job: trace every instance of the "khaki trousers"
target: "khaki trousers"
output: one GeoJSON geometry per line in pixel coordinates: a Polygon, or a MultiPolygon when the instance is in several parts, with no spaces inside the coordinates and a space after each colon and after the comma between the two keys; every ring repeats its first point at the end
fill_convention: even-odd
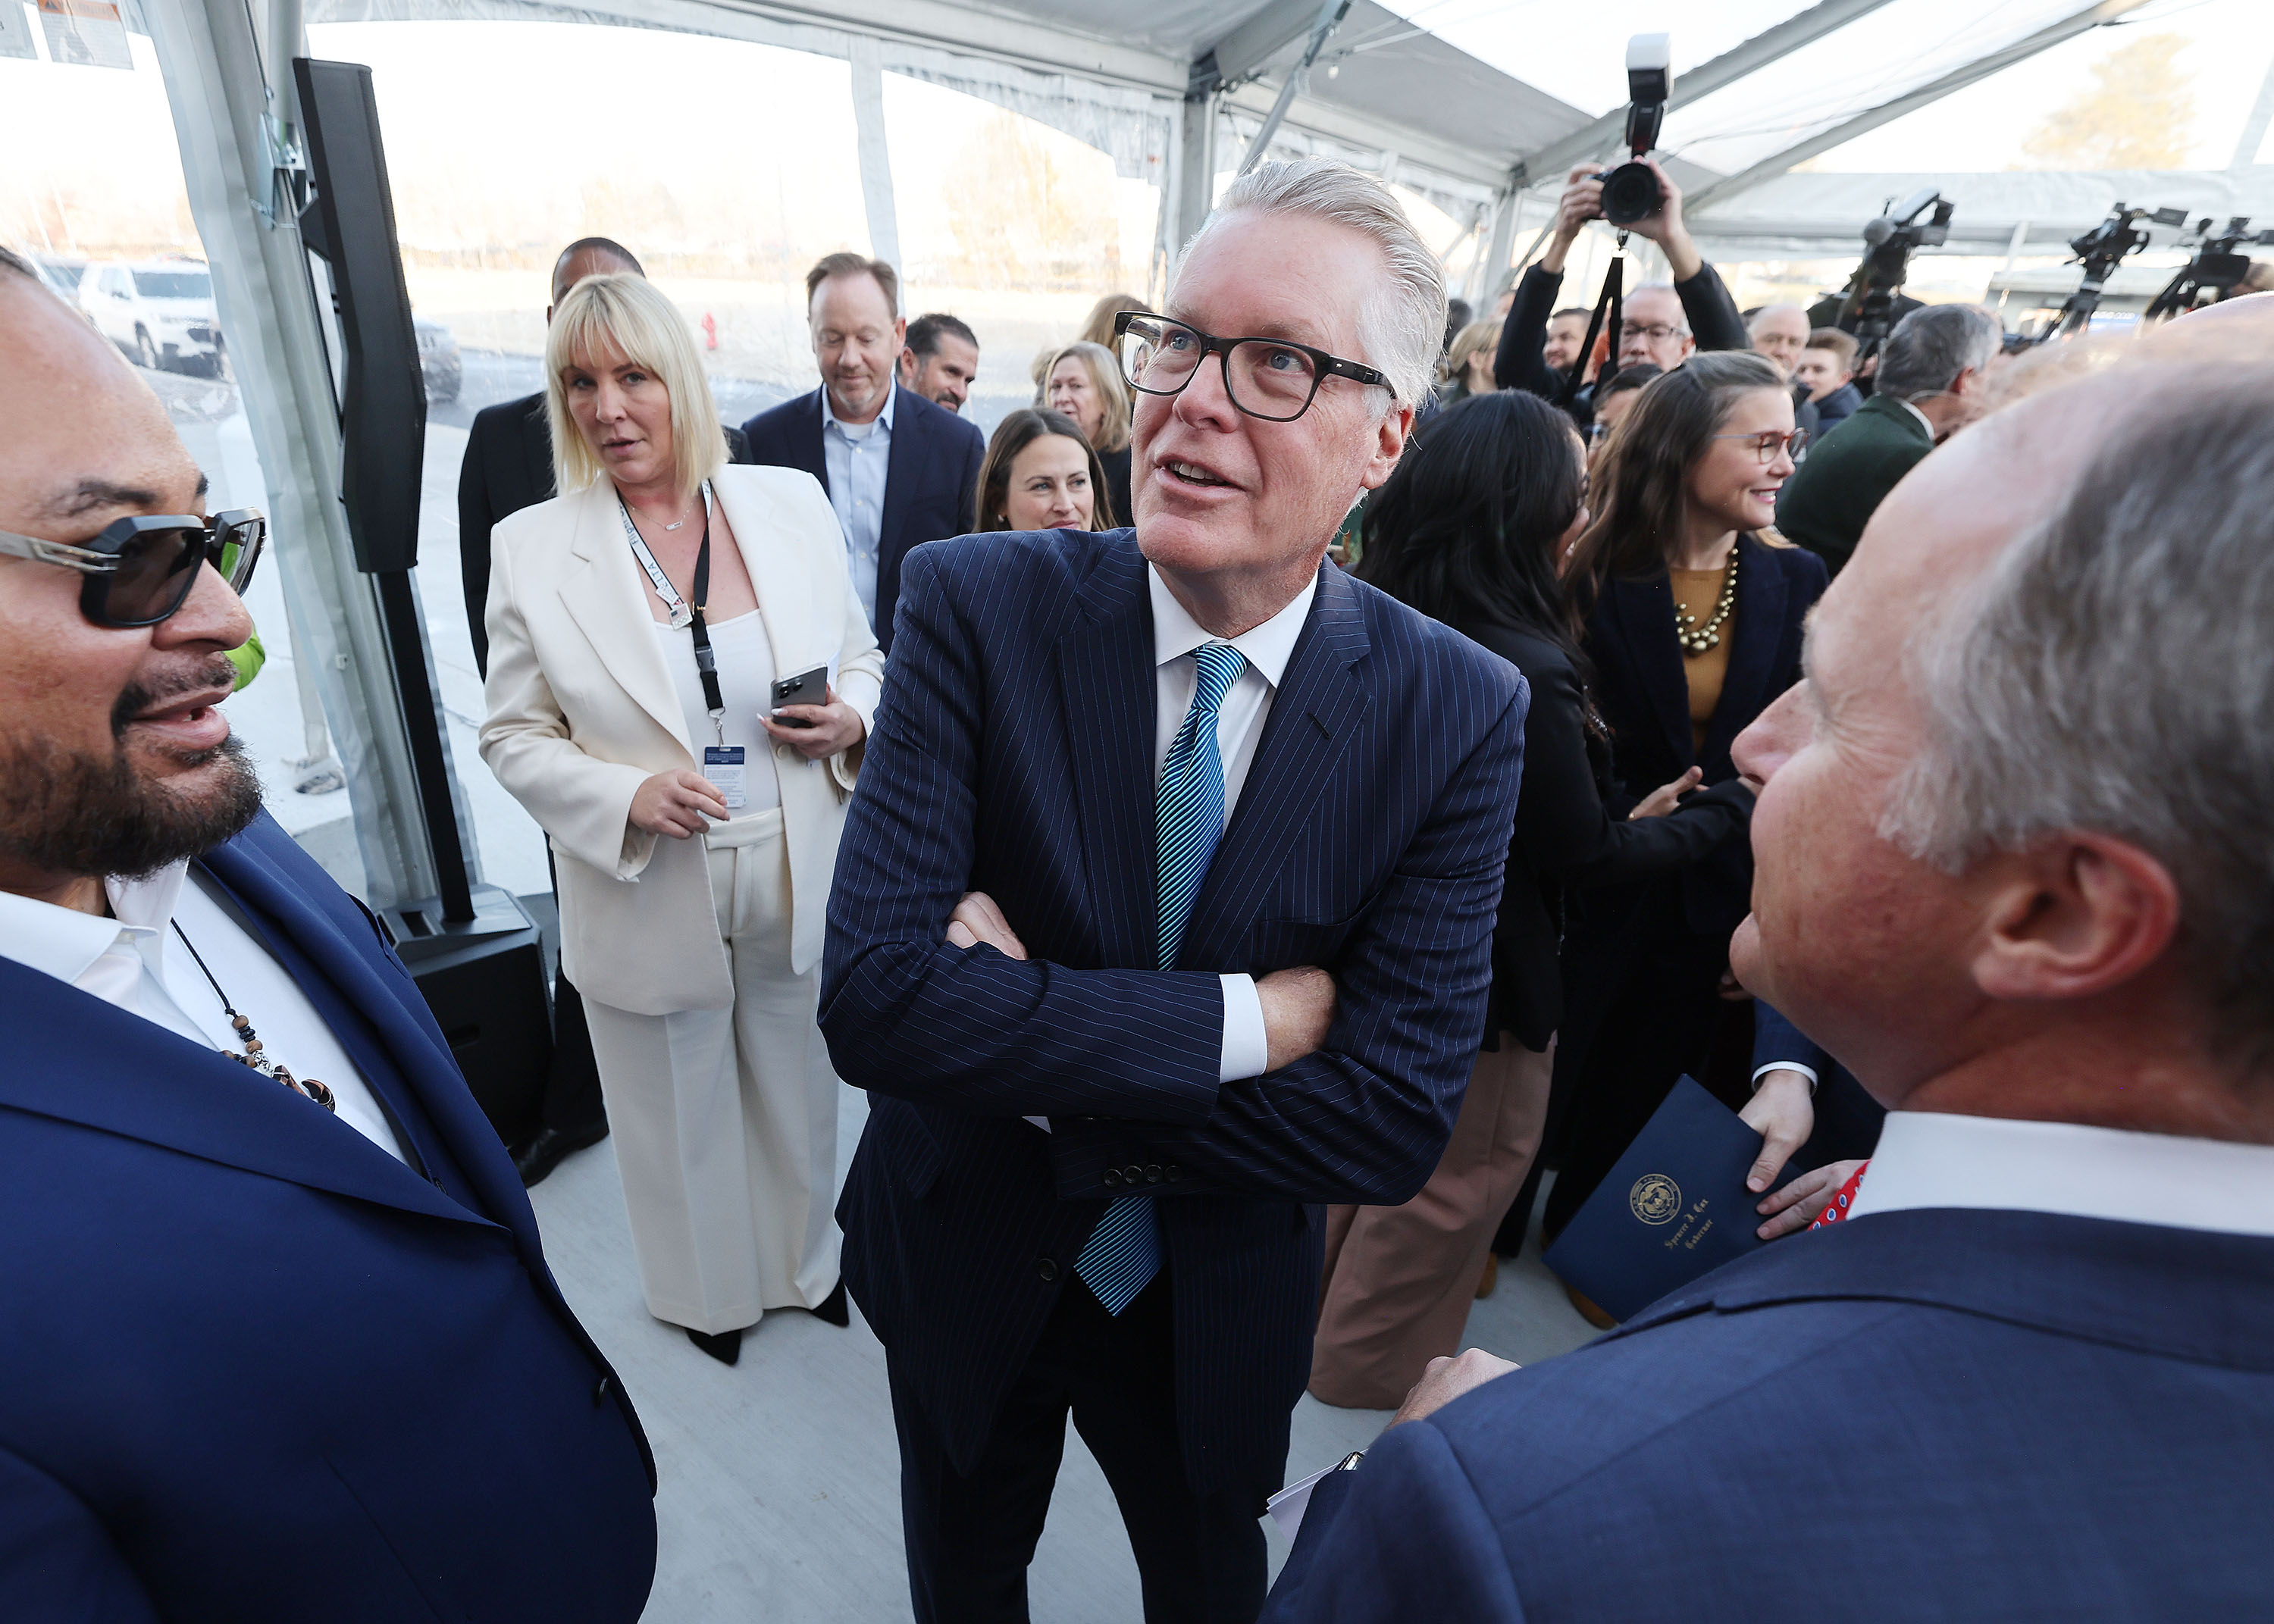
{"type": "Polygon", "coordinates": [[[712,827],[705,838],[714,898],[735,989],[732,1007],[647,1016],[587,999],[587,1012],[647,1306],[658,1319],[710,1335],[749,1327],[772,1307],[819,1305],[838,1284],[840,1237],[833,1219],[838,1082],[817,1024],[819,971],[790,972],[789,871],[778,807],[712,827]]]}
{"type": "Polygon", "coordinates": [[[1457,1352],[1493,1237],[1526,1177],[1540,1145],[1552,1080],[1554,1048],[1534,1054],[1504,1031],[1497,1052],[1481,1052],[1452,1134],[1436,1170],[1419,1195],[1397,1207],[1333,1206],[1328,1208],[1325,1265],[1309,1391],[1323,1402],[1350,1408],[1389,1409],[1400,1404],[1431,1358],[1457,1352]]]}

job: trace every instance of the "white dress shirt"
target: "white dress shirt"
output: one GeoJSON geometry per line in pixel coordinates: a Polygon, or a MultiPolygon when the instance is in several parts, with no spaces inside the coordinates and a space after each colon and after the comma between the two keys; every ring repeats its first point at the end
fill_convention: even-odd
{"type": "MultiPolygon", "coordinates": [[[[1224,782],[1224,816],[1228,826],[1247,778],[1270,707],[1315,595],[1315,575],[1297,597],[1270,619],[1229,641],[1247,664],[1224,696],[1218,711],[1217,741],[1224,782]]],[[[1156,570],[1148,564],[1147,574],[1154,623],[1156,687],[1156,783],[1197,690],[1197,665],[1193,654],[1203,643],[1220,641],[1200,626],[1171,593],[1156,570]]],[[[1268,1038],[1254,979],[1245,974],[1225,974],[1223,981],[1225,1014],[1220,1066],[1220,1082],[1261,1075],[1268,1067],[1268,1038]]]]}
{"type": "Polygon", "coordinates": [[[877,417],[866,425],[847,425],[836,417],[825,384],[820,389],[822,437],[829,499],[844,532],[849,571],[856,593],[873,628],[876,620],[880,556],[882,509],[887,497],[890,448],[897,396],[897,382],[888,382],[886,401],[877,417]]]}
{"type": "Polygon", "coordinates": [[[1852,1222],[1879,1213],[1925,1207],[2018,1210],[2238,1234],[2274,1237],[2274,1147],[2060,1123],[1899,1110],[1890,1112],[1848,1216],[1852,1222]]]}
{"type": "Polygon", "coordinates": [[[268,1056],[300,1077],[321,1080],[334,1094],[338,1118],[401,1161],[404,1155],[373,1093],[320,1014],[278,961],[198,883],[186,883],[186,860],[140,880],[108,879],[105,885],[113,917],[105,918],[0,891],[0,953],[207,1048],[232,1055],[243,1052],[215,991],[172,929],[177,920],[240,1012],[250,1019],[268,1056]]]}

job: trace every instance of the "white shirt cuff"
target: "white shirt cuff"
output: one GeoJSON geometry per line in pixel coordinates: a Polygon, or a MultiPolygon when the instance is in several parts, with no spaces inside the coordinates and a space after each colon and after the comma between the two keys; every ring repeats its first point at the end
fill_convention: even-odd
{"type": "Polygon", "coordinates": [[[1792,1061],[1777,1061],[1758,1067],[1751,1076],[1752,1091],[1757,1092],[1762,1079],[1768,1073],[1774,1071],[1790,1071],[1806,1078],[1811,1096],[1818,1091],[1820,1079],[1816,1071],[1808,1065],[1792,1061]]]}
{"type": "Polygon", "coordinates": [[[1221,974],[1224,1009],[1218,1082],[1226,1083],[1262,1074],[1269,1067],[1269,1041],[1259,995],[1254,979],[1246,974],[1221,974]]]}

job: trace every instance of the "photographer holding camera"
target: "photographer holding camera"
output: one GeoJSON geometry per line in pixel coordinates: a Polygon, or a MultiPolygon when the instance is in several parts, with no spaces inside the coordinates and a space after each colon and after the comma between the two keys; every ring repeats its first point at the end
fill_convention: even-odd
{"type": "MultiPolygon", "coordinates": [[[[1670,372],[1696,350],[1736,350],[1750,348],[1749,335],[1732,298],[1713,267],[1702,259],[1683,222],[1681,191],[1655,159],[1637,161],[1655,177],[1662,197],[1658,208],[1624,229],[1660,246],[1675,281],[1636,287],[1626,294],[1615,366],[1647,362],[1670,372]]],[[[1588,222],[1603,217],[1605,180],[1599,166],[1586,165],[1572,169],[1547,252],[1523,274],[1494,367],[1496,384],[1558,399],[1562,380],[1543,357],[1547,323],[1557,305],[1564,267],[1572,246],[1588,222]]],[[[1583,395],[1570,408],[1583,425],[1592,417],[1588,395],[1583,395]]]]}

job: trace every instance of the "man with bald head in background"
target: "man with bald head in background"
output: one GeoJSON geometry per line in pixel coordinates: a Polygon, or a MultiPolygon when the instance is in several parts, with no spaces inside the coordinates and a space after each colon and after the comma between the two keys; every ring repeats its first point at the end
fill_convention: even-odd
{"type": "Polygon", "coordinates": [[[1522,1373],[1475,1350],[1432,1368],[1382,1444],[1313,1505],[1269,1616],[1276,1619],[1594,1617],[1745,1624],[1787,1611],[1796,1582],[1825,1586],[1842,1619],[2227,1617],[2262,1613],[2274,1577],[2262,1504],[2274,1421],[2274,860],[2264,832],[2274,786],[2274,579],[2263,565],[2263,516],[2274,501],[2273,351],[2237,321],[2213,365],[2155,356],[2024,401],[1929,456],[1891,492],[1811,622],[1805,678],[1738,740],[1738,764],[1758,783],[1754,911],[1732,945],[1738,975],[1834,1051],[1890,1110],[1845,1221],[1761,1251],[1670,1296],[1591,1348],[1522,1373]]]}
{"type": "Polygon", "coordinates": [[[237,593],[260,557],[257,515],[203,515],[205,483],[149,388],[12,254],[0,254],[0,1614],[12,1620],[392,1620],[417,1617],[634,1620],[645,1602],[656,1551],[650,1459],[629,1402],[551,1280],[527,1199],[417,989],[369,915],[261,811],[259,785],[219,706],[235,683],[227,654],[252,628],[237,593]]]}
{"type": "MultiPolygon", "coordinates": [[[[478,411],[469,431],[458,490],[460,560],[465,606],[478,671],[486,676],[488,643],[485,620],[492,566],[492,530],[509,515],[548,500],[553,495],[553,457],[545,390],[478,411]]],[[[554,1049],[547,1075],[539,1131],[531,1142],[513,1147],[515,1162],[526,1186],[541,1181],[568,1155],[606,1137],[608,1128],[582,997],[565,975],[555,975],[553,1004],[554,1049]]],[[[624,271],[644,275],[643,267],[627,248],[606,237],[585,237],[564,248],[553,268],[546,322],[569,289],[587,276],[624,271]]],[[[729,461],[751,462],[747,441],[737,429],[727,429],[729,461]]]]}

